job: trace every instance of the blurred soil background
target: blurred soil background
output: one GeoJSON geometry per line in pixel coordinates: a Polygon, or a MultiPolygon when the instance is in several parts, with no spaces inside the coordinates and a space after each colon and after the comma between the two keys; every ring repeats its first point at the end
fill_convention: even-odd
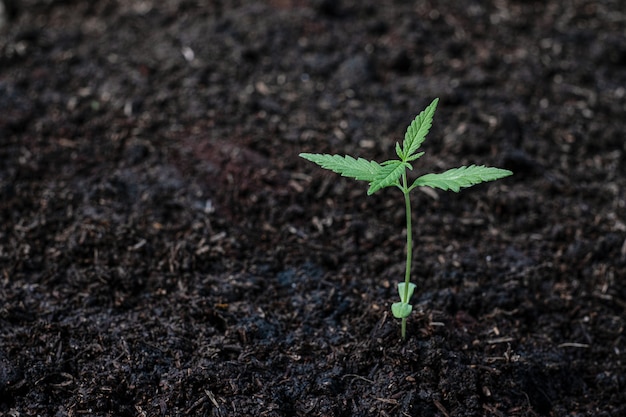
{"type": "Polygon", "coordinates": [[[132,0],[123,1],[3,0],[0,9],[0,416],[183,416],[626,416],[626,13],[620,0],[474,1],[277,0],[257,1],[132,0]],[[404,210],[401,194],[390,188],[367,198],[365,185],[324,171],[296,156],[301,152],[343,153],[378,160],[390,159],[410,120],[437,96],[441,101],[414,175],[474,163],[513,169],[515,176],[456,194],[421,190],[414,194],[415,260],[413,279],[418,285],[406,342],[399,339],[399,324],[388,312],[404,269],[404,210]]]}

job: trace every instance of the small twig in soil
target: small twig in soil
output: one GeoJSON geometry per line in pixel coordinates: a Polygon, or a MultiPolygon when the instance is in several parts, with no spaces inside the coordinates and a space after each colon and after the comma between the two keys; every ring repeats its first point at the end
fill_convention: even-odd
{"type": "Polygon", "coordinates": [[[442,404],[438,401],[434,399],[433,398],[433,402],[439,411],[446,417],[450,417],[450,415],[442,404]]]}
{"type": "Polygon", "coordinates": [[[362,376],[355,374],[345,374],[347,375],[343,375],[342,378],[343,379],[347,377],[351,377],[354,379],[360,379],[369,383],[373,384],[375,382],[372,380],[370,380],[362,376]]]}
{"type": "Polygon", "coordinates": [[[566,347],[587,348],[589,348],[589,345],[587,344],[571,342],[568,342],[560,344],[557,346],[561,348],[566,347]]]}

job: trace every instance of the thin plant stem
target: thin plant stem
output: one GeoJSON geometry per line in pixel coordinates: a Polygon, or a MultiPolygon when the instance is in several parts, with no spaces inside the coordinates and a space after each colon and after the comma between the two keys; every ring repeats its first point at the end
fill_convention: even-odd
{"type": "MultiPolygon", "coordinates": [[[[407,185],[406,171],[402,176],[402,189],[405,199],[406,222],[407,226],[406,235],[407,233],[406,248],[406,259],[405,276],[404,299],[408,301],[409,293],[409,287],[411,276],[412,252],[412,235],[411,206],[409,192],[407,185]]],[[[407,319],[405,316],[402,320],[401,336],[403,340],[406,338],[406,325],[407,319]]]]}

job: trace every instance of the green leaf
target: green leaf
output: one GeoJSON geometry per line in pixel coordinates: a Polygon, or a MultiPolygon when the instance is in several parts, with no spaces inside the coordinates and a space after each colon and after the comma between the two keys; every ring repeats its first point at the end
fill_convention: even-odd
{"type": "Polygon", "coordinates": [[[411,165],[406,162],[395,160],[391,160],[383,163],[379,171],[370,185],[367,194],[371,195],[380,189],[398,184],[398,180],[407,168],[412,169],[411,165]]]}
{"type": "Polygon", "coordinates": [[[398,283],[398,291],[400,298],[403,303],[408,303],[410,300],[413,294],[416,287],[417,286],[413,283],[408,283],[408,295],[405,300],[406,283],[404,282],[400,282],[402,283],[398,283]]]}
{"type": "Polygon", "coordinates": [[[404,160],[412,155],[422,144],[431,127],[434,114],[439,99],[436,97],[428,107],[417,116],[407,128],[403,145],[404,160]]]}
{"type": "Polygon", "coordinates": [[[434,188],[439,188],[445,191],[450,190],[457,192],[462,188],[472,186],[483,182],[492,181],[512,175],[511,171],[498,168],[472,165],[468,167],[464,166],[451,169],[441,173],[435,174],[426,174],[416,179],[409,189],[410,190],[419,186],[426,186],[434,188]]]}
{"type": "Polygon", "coordinates": [[[402,150],[399,144],[399,143],[396,142],[396,148],[395,146],[397,156],[401,159],[404,160],[404,155],[402,150]]]}
{"type": "Polygon", "coordinates": [[[413,155],[406,159],[406,162],[411,162],[419,158],[424,155],[424,152],[420,152],[418,153],[413,155]]]}
{"type": "Polygon", "coordinates": [[[412,305],[402,302],[397,302],[392,304],[391,309],[393,314],[395,318],[402,319],[406,318],[411,314],[412,310],[412,305]]]}
{"type": "Polygon", "coordinates": [[[340,174],[343,176],[365,181],[371,182],[375,179],[382,168],[376,161],[369,161],[362,158],[356,159],[348,155],[344,156],[336,155],[301,153],[299,156],[317,164],[323,168],[327,169],[340,174]]]}

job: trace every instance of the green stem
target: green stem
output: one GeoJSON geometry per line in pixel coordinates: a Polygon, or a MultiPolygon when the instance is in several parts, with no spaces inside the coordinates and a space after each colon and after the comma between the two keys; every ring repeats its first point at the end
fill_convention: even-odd
{"type": "MultiPolygon", "coordinates": [[[[412,252],[412,235],[411,206],[409,192],[407,185],[406,171],[402,176],[402,189],[405,200],[406,221],[407,227],[406,232],[407,236],[406,245],[406,261],[405,276],[404,299],[408,301],[409,293],[409,287],[411,276],[412,252]]],[[[407,318],[403,318],[401,332],[402,339],[406,339],[406,324],[407,318]]]]}

